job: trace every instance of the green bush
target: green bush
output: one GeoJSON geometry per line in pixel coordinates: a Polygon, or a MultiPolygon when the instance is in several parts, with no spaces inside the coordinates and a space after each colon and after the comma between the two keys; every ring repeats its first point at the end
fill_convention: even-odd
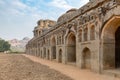
{"type": "Polygon", "coordinates": [[[0,52],[9,51],[10,50],[10,46],[11,46],[8,42],[4,40],[0,40],[0,52]]]}

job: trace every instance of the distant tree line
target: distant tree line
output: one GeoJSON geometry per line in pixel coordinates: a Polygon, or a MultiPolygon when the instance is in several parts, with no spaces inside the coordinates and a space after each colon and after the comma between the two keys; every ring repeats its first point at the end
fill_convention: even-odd
{"type": "Polygon", "coordinates": [[[10,50],[10,46],[12,46],[6,41],[1,39],[0,42],[0,52],[9,51],[10,50]]]}

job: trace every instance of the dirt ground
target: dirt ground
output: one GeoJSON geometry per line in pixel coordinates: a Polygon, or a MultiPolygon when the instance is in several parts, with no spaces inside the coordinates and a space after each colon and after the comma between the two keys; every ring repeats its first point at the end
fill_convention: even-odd
{"type": "Polygon", "coordinates": [[[75,66],[70,65],[66,64],[59,63],[57,62],[44,59],[42,59],[39,57],[37,57],[29,55],[24,54],[22,55],[32,60],[33,61],[37,62],[41,64],[49,66],[50,68],[58,71],[65,75],[69,76],[70,77],[74,80],[120,80],[120,78],[114,77],[116,76],[101,74],[97,73],[87,69],[81,69],[75,66]]]}
{"type": "Polygon", "coordinates": [[[120,78],[116,78],[113,76],[108,75],[104,75],[98,74],[89,70],[84,69],[80,69],[75,66],[68,65],[60,63],[57,63],[57,62],[44,59],[42,59],[38,57],[33,56],[24,54],[0,54],[0,80],[120,80],[120,78]]]}
{"type": "Polygon", "coordinates": [[[15,54],[0,54],[0,80],[73,80],[69,77],[68,77],[57,71],[52,69],[49,67],[33,61],[27,58],[22,55],[18,54],[17,55],[15,54]]]}

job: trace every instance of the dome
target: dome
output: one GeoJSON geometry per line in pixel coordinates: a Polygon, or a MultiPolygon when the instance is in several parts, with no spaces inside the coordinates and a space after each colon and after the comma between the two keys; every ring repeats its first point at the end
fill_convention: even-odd
{"type": "Polygon", "coordinates": [[[62,21],[70,19],[70,16],[71,18],[72,14],[75,14],[73,13],[77,11],[78,10],[74,8],[69,10],[66,12],[66,13],[62,15],[58,18],[57,22],[62,22],[62,21]]]}
{"type": "Polygon", "coordinates": [[[69,10],[65,13],[73,12],[77,11],[77,9],[73,8],[69,10]]]}

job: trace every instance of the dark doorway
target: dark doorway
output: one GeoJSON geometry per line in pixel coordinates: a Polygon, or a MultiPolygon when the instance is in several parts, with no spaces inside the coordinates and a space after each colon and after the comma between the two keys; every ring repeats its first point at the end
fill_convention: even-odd
{"type": "Polygon", "coordinates": [[[53,59],[56,59],[56,46],[53,46],[52,49],[53,55],[53,59]]]}
{"type": "Polygon", "coordinates": [[[59,62],[62,63],[62,50],[60,48],[59,53],[59,62]]]}
{"type": "Polygon", "coordinates": [[[44,58],[46,58],[46,48],[44,48],[44,52],[43,55],[44,53],[44,58]]]}
{"type": "Polygon", "coordinates": [[[74,34],[72,33],[70,33],[68,37],[68,39],[67,52],[68,62],[76,62],[76,38],[74,34]]]}
{"type": "Polygon", "coordinates": [[[50,54],[48,49],[48,53],[47,57],[48,61],[50,58],[50,54]]]}
{"type": "Polygon", "coordinates": [[[83,51],[83,68],[87,69],[91,69],[91,53],[89,49],[87,48],[86,47],[83,51]]]}
{"type": "Polygon", "coordinates": [[[120,68],[120,27],[118,27],[117,31],[115,33],[115,66],[116,68],[120,68]]]}
{"type": "Polygon", "coordinates": [[[52,55],[53,59],[56,59],[56,40],[54,36],[52,39],[52,55]]]}

